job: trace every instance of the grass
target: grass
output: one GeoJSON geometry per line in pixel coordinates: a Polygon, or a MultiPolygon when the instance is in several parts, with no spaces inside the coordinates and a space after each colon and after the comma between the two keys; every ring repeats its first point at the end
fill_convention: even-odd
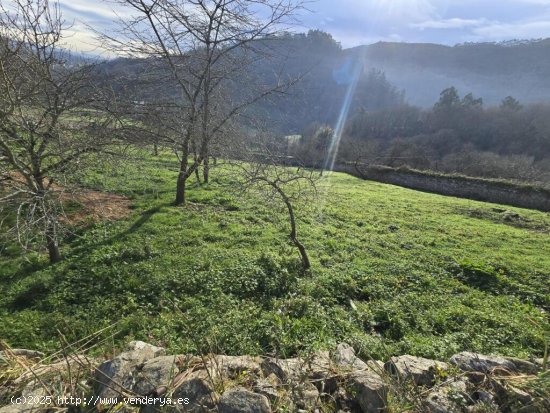
{"type": "Polygon", "coordinates": [[[245,196],[235,191],[231,180],[223,174],[224,167],[213,168],[211,185],[191,186],[187,207],[172,207],[177,163],[169,154],[139,162],[127,162],[89,172],[80,179],[86,187],[116,192],[132,198],[134,211],[127,220],[98,223],[65,242],[63,263],[49,267],[43,255],[22,255],[16,252],[0,259],[0,337],[13,346],[50,351],[58,346],[60,332],[66,340],[77,340],[114,323],[115,343],[141,339],[168,347],[172,352],[273,353],[284,356],[330,346],[343,339],[361,350],[362,356],[381,358],[404,353],[441,359],[463,350],[523,357],[542,356],[549,333],[550,285],[549,214],[424,193],[337,174],[323,182],[318,202],[298,206],[299,234],[313,261],[311,273],[301,274],[298,253],[288,244],[286,216],[282,206],[252,195],[245,196]]]}

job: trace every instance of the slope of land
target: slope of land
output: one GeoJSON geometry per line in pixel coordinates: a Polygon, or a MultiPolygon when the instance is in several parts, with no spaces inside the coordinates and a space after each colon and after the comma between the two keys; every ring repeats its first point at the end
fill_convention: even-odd
{"type": "Polygon", "coordinates": [[[464,350],[513,356],[542,355],[549,332],[550,287],[549,216],[544,213],[423,193],[334,173],[323,185],[316,205],[297,206],[300,234],[314,264],[311,273],[301,275],[297,253],[288,243],[284,210],[276,203],[270,204],[254,195],[243,196],[222,173],[224,166],[214,167],[212,184],[190,189],[188,206],[179,209],[171,205],[177,166],[175,159],[168,155],[139,163],[125,162],[87,175],[83,183],[92,189],[115,192],[133,199],[134,212],[122,221],[98,223],[66,242],[64,262],[50,267],[41,256],[0,257],[0,336],[12,346],[47,350],[58,347],[60,338],[73,342],[115,323],[101,335],[122,342],[133,338],[161,344],[176,352],[214,352],[232,354],[275,353],[286,356],[346,340],[370,356],[386,359],[388,355],[407,354],[443,359],[464,350]]]}
{"type": "Polygon", "coordinates": [[[391,43],[381,42],[376,44],[350,49],[348,53],[364,56],[367,67],[374,67],[385,71],[389,81],[406,91],[407,100],[413,104],[427,107],[432,106],[443,89],[454,86],[465,93],[473,93],[477,96],[481,96],[488,105],[498,105],[504,97],[511,95],[525,103],[549,101],[550,89],[546,80],[550,72],[550,38],[545,40],[498,44],[490,43],[472,43],[452,47],[435,44],[391,43]]]}

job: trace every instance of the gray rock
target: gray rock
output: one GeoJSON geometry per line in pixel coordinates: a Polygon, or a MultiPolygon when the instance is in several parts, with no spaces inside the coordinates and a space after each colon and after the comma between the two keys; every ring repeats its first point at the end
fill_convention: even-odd
{"type": "Polygon", "coordinates": [[[146,360],[165,355],[166,351],[164,348],[155,346],[141,341],[131,341],[128,345],[124,353],[127,358],[131,358],[140,359],[146,360]]]}
{"type": "Polygon", "coordinates": [[[489,373],[496,369],[503,369],[511,371],[515,371],[516,369],[514,363],[502,357],[496,356],[489,356],[468,352],[464,352],[451,356],[450,363],[456,366],[463,371],[475,371],[489,373]]]}
{"type": "Polygon", "coordinates": [[[482,383],[486,380],[486,374],[479,372],[475,371],[465,372],[465,377],[472,383],[476,385],[478,385],[482,383]]]}
{"type": "Polygon", "coordinates": [[[450,381],[445,384],[446,388],[451,392],[455,394],[461,394],[461,395],[466,397],[467,396],[468,386],[468,381],[462,378],[458,377],[450,381]]]}
{"type": "Polygon", "coordinates": [[[133,341],[129,345],[127,350],[111,360],[104,362],[95,370],[94,375],[96,382],[96,395],[102,398],[114,398],[119,397],[135,386],[135,375],[137,368],[149,360],[165,354],[165,349],[158,347],[139,341],[133,341]]]}
{"type": "Polygon", "coordinates": [[[350,393],[346,389],[342,387],[338,387],[336,391],[331,395],[331,399],[335,401],[335,406],[338,410],[338,413],[343,413],[360,411],[360,407],[355,400],[355,395],[350,393]]]}
{"type": "Polygon", "coordinates": [[[469,404],[472,400],[468,393],[468,382],[463,378],[456,377],[453,381],[446,382],[444,386],[432,389],[425,401],[425,407],[427,412],[434,413],[455,413],[464,412],[469,404]]]}
{"type": "Polygon", "coordinates": [[[426,413],[458,413],[463,411],[460,405],[451,397],[447,391],[443,390],[431,391],[426,399],[424,406],[426,413]]]}
{"type": "Polygon", "coordinates": [[[337,347],[334,353],[333,358],[337,365],[343,368],[354,370],[368,370],[369,366],[364,362],[356,356],[354,349],[347,343],[340,343],[337,347]]]}
{"type": "Polygon", "coordinates": [[[277,384],[272,381],[274,380],[266,379],[260,379],[254,384],[253,388],[254,392],[260,394],[264,396],[271,402],[275,402],[279,397],[277,388],[277,384]]]}
{"type": "Polygon", "coordinates": [[[385,363],[381,361],[377,360],[368,360],[366,363],[369,369],[375,372],[381,373],[384,371],[384,367],[385,363]]]}
{"type": "Polygon", "coordinates": [[[172,399],[176,399],[180,398],[189,400],[189,404],[176,406],[176,410],[180,412],[191,413],[202,413],[215,408],[218,402],[219,397],[214,388],[213,378],[204,370],[199,370],[190,373],[178,380],[179,385],[173,393],[172,399]]]}
{"type": "Polygon", "coordinates": [[[43,410],[45,406],[37,403],[32,402],[27,399],[27,401],[23,403],[19,404],[12,403],[8,401],[4,407],[0,407],[0,413],[20,413],[35,412],[41,410],[43,410]]]}
{"type": "Polygon", "coordinates": [[[329,376],[334,374],[334,366],[330,357],[329,352],[325,351],[319,351],[314,354],[310,359],[306,361],[306,367],[309,378],[317,380],[324,379],[329,376]]]}
{"type": "MultiPolygon", "coordinates": [[[[22,389],[21,394],[20,404],[10,403],[12,402],[6,399],[6,406],[0,408],[0,413],[21,413],[34,411],[45,410],[46,405],[40,404],[40,400],[49,395],[45,388],[41,384],[36,381],[31,381],[22,389]]],[[[0,400],[1,405],[4,400],[0,400]]]]}
{"type": "Polygon", "coordinates": [[[254,376],[260,376],[262,371],[261,366],[261,358],[249,356],[230,356],[220,355],[212,358],[212,359],[209,363],[209,368],[217,370],[217,374],[222,375],[229,379],[234,379],[243,375],[254,376]]]}
{"type": "Polygon", "coordinates": [[[219,405],[219,413],[270,413],[271,409],[269,401],[265,396],[251,392],[243,388],[236,388],[226,391],[221,397],[219,405]]]}
{"type": "Polygon", "coordinates": [[[302,377],[305,376],[304,366],[305,364],[303,360],[298,358],[285,359],[267,358],[262,361],[261,366],[264,375],[267,376],[273,374],[284,383],[302,381],[302,377]]]}
{"type": "Polygon", "coordinates": [[[403,355],[405,356],[393,357],[384,366],[385,370],[404,379],[412,379],[416,385],[431,385],[434,381],[439,369],[444,370],[448,369],[447,363],[440,362],[420,357],[415,357],[408,355],[403,355]]]}
{"type": "Polygon", "coordinates": [[[473,393],[471,397],[475,402],[479,404],[479,403],[489,405],[495,404],[495,396],[491,393],[487,391],[482,390],[478,390],[473,393]]]}
{"type": "Polygon", "coordinates": [[[176,361],[178,356],[160,356],[152,359],[144,363],[142,368],[135,374],[135,384],[132,389],[136,393],[143,396],[152,394],[154,390],[163,386],[170,387],[173,378],[180,372],[176,361]]]}
{"type": "Polygon", "coordinates": [[[538,409],[535,407],[537,403],[534,397],[525,391],[515,387],[505,380],[502,381],[494,379],[490,382],[495,395],[498,405],[505,407],[505,411],[516,412],[522,411],[535,413],[548,411],[548,409],[538,409]]]}
{"type": "Polygon", "coordinates": [[[22,349],[11,349],[4,351],[0,351],[0,359],[8,359],[12,356],[23,357],[29,359],[35,360],[39,360],[45,357],[45,354],[39,351],[34,350],[22,349]]]}
{"type": "Polygon", "coordinates": [[[364,413],[379,412],[383,410],[386,405],[387,387],[379,375],[375,373],[367,371],[354,373],[350,376],[350,380],[356,395],[356,400],[364,413]]]}
{"type": "Polygon", "coordinates": [[[504,360],[505,359],[512,363],[515,367],[515,371],[526,374],[537,374],[540,369],[535,363],[525,360],[517,358],[511,357],[504,357],[504,360]]]}
{"type": "Polygon", "coordinates": [[[0,408],[0,413],[21,413],[30,412],[35,409],[36,409],[35,406],[26,404],[19,405],[13,404],[9,404],[0,408]]]}
{"type": "Polygon", "coordinates": [[[313,411],[317,407],[320,400],[320,394],[316,387],[312,383],[308,382],[303,382],[305,383],[300,383],[292,387],[291,392],[291,398],[296,407],[309,411],[313,411]]]}
{"type": "Polygon", "coordinates": [[[337,389],[339,374],[335,364],[331,360],[329,352],[322,351],[314,354],[312,358],[306,362],[307,376],[309,378],[321,393],[333,393],[337,389]]]}

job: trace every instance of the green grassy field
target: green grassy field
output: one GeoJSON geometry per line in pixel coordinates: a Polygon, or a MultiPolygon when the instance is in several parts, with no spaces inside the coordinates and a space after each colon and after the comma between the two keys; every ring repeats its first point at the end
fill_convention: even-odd
{"type": "Polygon", "coordinates": [[[51,350],[60,346],[60,335],[73,342],[114,323],[101,337],[110,337],[97,350],[134,338],[168,346],[173,352],[275,353],[284,356],[329,346],[345,339],[366,355],[383,358],[396,353],[442,358],[463,350],[519,356],[541,355],[549,338],[550,280],[550,216],[544,213],[423,193],[337,174],[322,183],[318,201],[298,206],[299,232],[313,262],[311,273],[301,274],[298,254],[288,243],[285,209],[260,197],[238,193],[228,178],[224,178],[223,167],[214,168],[210,185],[191,187],[187,207],[172,207],[177,163],[169,155],[139,163],[121,163],[82,177],[85,186],[124,194],[134,199],[131,215],[122,221],[98,223],[66,241],[63,248],[65,261],[49,267],[43,255],[0,257],[0,337],[13,346],[51,350]]]}

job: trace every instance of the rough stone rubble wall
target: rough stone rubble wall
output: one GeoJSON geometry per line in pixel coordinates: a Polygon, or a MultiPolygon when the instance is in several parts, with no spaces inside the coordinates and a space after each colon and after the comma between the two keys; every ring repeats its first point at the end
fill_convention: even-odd
{"type": "Polygon", "coordinates": [[[545,189],[519,185],[511,183],[448,175],[439,175],[404,169],[397,169],[386,167],[370,167],[356,168],[351,165],[345,165],[338,168],[339,171],[348,173],[361,178],[400,186],[412,189],[444,195],[452,196],[525,208],[538,210],[546,212],[550,212],[550,191],[545,189]]]}

